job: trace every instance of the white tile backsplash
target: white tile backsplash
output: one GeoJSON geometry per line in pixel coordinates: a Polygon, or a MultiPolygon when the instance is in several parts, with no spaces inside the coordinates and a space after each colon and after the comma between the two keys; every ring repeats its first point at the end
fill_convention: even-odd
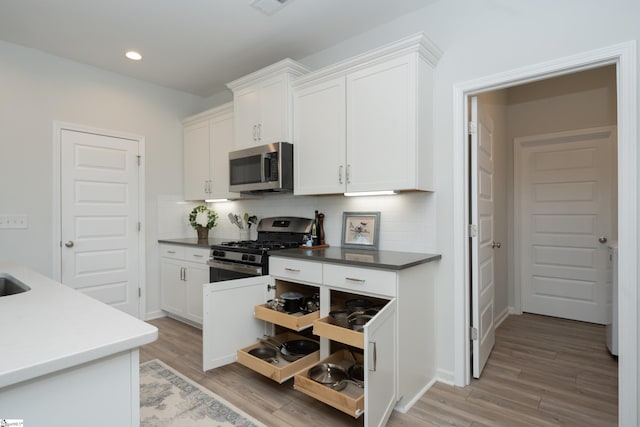
{"type": "MultiPolygon", "coordinates": [[[[413,252],[437,252],[436,241],[435,194],[415,192],[390,196],[364,197],[346,197],[341,195],[329,196],[298,196],[277,194],[267,195],[258,199],[209,204],[219,215],[219,222],[209,236],[233,240],[239,239],[239,229],[231,224],[227,216],[230,213],[257,215],[259,219],[266,217],[286,215],[313,218],[315,209],[325,214],[324,226],[327,243],[332,246],[339,246],[341,241],[342,213],[346,211],[381,211],[379,248],[383,250],[391,250],[413,252]]],[[[251,238],[256,239],[255,227],[251,228],[251,238]]]]}

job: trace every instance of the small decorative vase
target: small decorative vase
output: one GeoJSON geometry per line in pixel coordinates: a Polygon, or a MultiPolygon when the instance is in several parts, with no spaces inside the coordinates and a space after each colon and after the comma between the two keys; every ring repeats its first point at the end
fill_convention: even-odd
{"type": "Polygon", "coordinates": [[[195,230],[197,231],[198,240],[207,240],[208,238],[209,229],[204,227],[199,227],[195,230]]]}

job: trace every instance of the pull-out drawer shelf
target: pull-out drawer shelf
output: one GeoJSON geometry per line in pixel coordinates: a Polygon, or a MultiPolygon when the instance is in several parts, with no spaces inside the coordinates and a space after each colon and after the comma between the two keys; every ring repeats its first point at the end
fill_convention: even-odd
{"type": "Polygon", "coordinates": [[[334,363],[340,365],[346,370],[353,364],[353,359],[347,350],[340,350],[306,369],[301,371],[295,375],[294,384],[295,389],[327,404],[355,418],[360,417],[364,412],[364,389],[350,383],[342,390],[338,391],[326,385],[317,382],[308,377],[308,370],[314,366],[321,363],[334,363]]]}
{"type": "MultiPolygon", "coordinates": [[[[277,382],[282,383],[293,377],[297,373],[314,365],[318,362],[320,355],[319,350],[292,362],[286,361],[278,352],[277,357],[278,362],[274,363],[264,360],[249,354],[252,349],[260,347],[270,347],[269,345],[258,342],[254,344],[237,351],[237,362],[260,374],[277,382]]],[[[287,332],[274,337],[275,342],[284,342],[297,339],[305,339],[303,336],[287,332]]]]}
{"type": "Polygon", "coordinates": [[[259,319],[296,331],[300,331],[311,326],[315,320],[319,319],[319,311],[315,311],[310,313],[306,313],[300,312],[291,314],[284,312],[277,311],[271,308],[266,304],[260,304],[254,308],[254,316],[259,319]]]}

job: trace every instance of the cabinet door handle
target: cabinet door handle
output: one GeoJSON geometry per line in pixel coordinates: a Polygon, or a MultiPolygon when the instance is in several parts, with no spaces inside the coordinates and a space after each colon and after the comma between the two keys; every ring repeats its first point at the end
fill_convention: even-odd
{"type": "Polygon", "coordinates": [[[185,279],[183,279],[184,275],[184,267],[181,267],[180,270],[180,279],[181,281],[185,279]]]}
{"type": "Polygon", "coordinates": [[[183,277],[185,278],[183,279],[186,283],[187,279],[188,281],[187,276],[187,271],[186,267],[183,267],[184,271],[183,277]]]}
{"type": "Polygon", "coordinates": [[[339,183],[342,184],[343,184],[343,165],[340,165],[339,168],[339,183]]]}
{"type": "Polygon", "coordinates": [[[349,184],[351,183],[350,178],[351,173],[350,170],[350,165],[348,164],[346,168],[346,183],[349,184]]]}
{"type": "Polygon", "coordinates": [[[369,359],[369,363],[368,370],[371,371],[375,372],[376,371],[377,363],[377,355],[376,342],[371,342],[370,340],[369,345],[372,358],[371,356],[369,359]]]}
{"type": "Polygon", "coordinates": [[[252,130],[253,141],[256,141],[256,125],[253,125],[252,130]]]}
{"type": "Polygon", "coordinates": [[[285,271],[294,272],[301,272],[299,271],[301,270],[297,269],[287,267],[286,266],[285,271]]]}
{"type": "Polygon", "coordinates": [[[261,124],[258,124],[257,127],[258,131],[257,134],[257,138],[259,142],[261,139],[261,124]]]}
{"type": "Polygon", "coordinates": [[[349,277],[345,277],[345,280],[353,282],[361,283],[365,283],[366,280],[365,279],[361,279],[349,277]]]}

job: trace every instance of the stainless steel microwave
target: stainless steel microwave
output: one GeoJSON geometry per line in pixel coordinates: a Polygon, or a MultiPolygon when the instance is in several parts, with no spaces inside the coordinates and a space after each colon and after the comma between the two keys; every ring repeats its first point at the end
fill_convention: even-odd
{"type": "Polygon", "coordinates": [[[229,192],[293,192],[293,144],[285,142],[279,142],[270,144],[229,152],[229,173],[230,181],[229,192]]]}

